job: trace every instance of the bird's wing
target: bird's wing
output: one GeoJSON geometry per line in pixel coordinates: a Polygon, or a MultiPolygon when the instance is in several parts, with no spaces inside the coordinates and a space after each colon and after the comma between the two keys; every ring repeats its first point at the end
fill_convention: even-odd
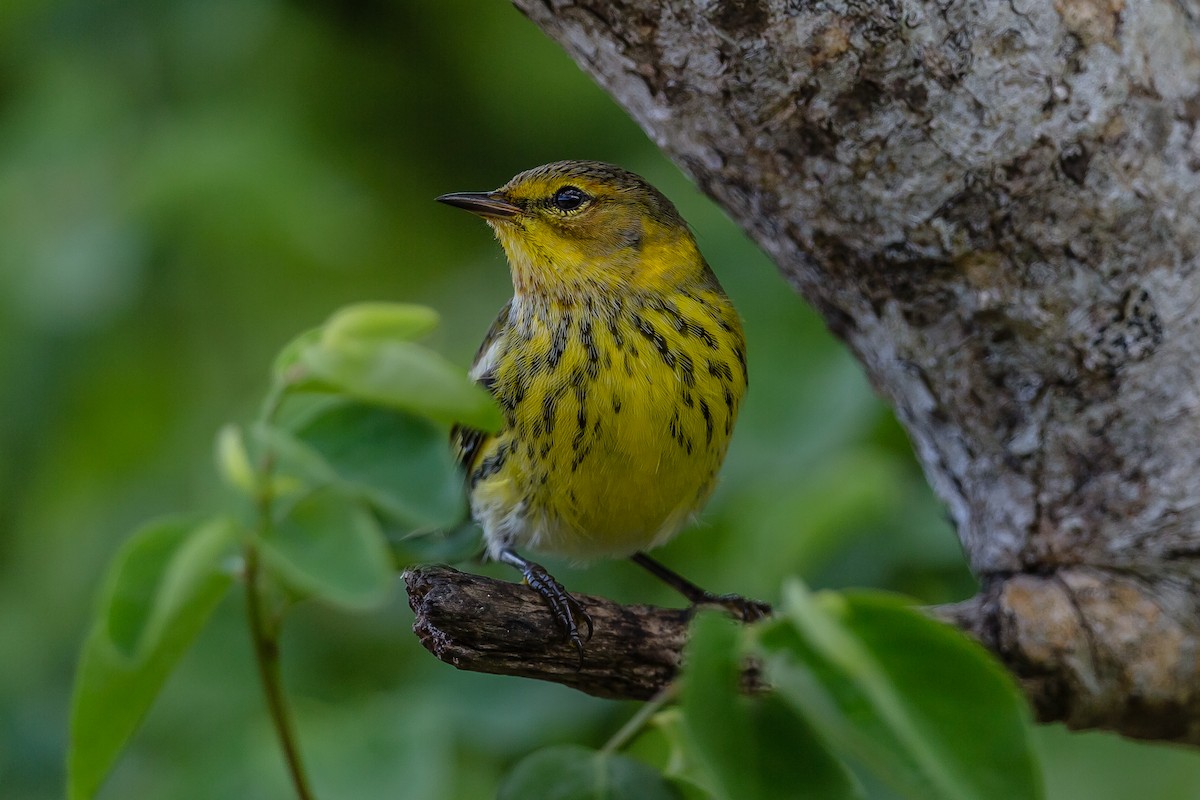
{"type": "MultiPolygon", "coordinates": [[[[508,326],[512,301],[510,300],[501,310],[488,331],[475,356],[470,372],[471,377],[494,395],[496,363],[498,359],[503,336],[508,326]]],[[[486,441],[491,436],[482,431],[462,425],[456,425],[451,430],[450,439],[456,460],[466,473],[470,474],[486,441]]]]}

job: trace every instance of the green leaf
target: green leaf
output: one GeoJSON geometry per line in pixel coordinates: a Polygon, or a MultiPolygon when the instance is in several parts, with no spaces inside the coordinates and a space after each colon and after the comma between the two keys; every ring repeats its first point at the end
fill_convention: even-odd
{"type": "Polygon", "coordinates": [[[302,354],[316,344],[334,351],[348,344],[395,341],[411,341],[433,330],[439,322],[439,314],[429,307],[412,304],[369,302],[348,306],[337,310],[323,325],[303,331],[282,348],[273,363],[273,374],[285,383],[291,380],[292,368],[301,361],[302,354]]]}
{"type": "Polygon", "coordinates": [[[869,593],[813,596],[797,582],[785,587],[785,614],[765,629],[761,638],[771,681],[786,701],[799,710],[821,734],[858,758],[904,795],[922,800],[998,800],[1015,797],[1040,799],[1043,789],[1030,746],[1027,707],[1008,676],[986,651],[957,631],[931,619],[895,597],[869,593]]]}
{"type": "Polygon", "coordinates": [[[324,385],[363,401],[421,415],[443,423],[462,423],[487,431],[497,431],[503,422],[499,410],[490,394],[471,380],[465,372],[429,349],[410,342],[385,340],[342,339],[332,343],[322,342],[305,350],[300,360],[310,373],[324,385]]]}
{"type": "Polygon", "coordinates": [[[363,498],[389,518],[404,524],[409,528],[446,528],[463,520],[466,507],[462,476],[453,459],[444,430],[421,418],[406,413],[359,403],[345,402],[323,409],[295,431],[296,436],[318,453],[347,490],[363,498]]]}
{"type": "Polygon", "coordinates": [[[296,336],[281,349],[273,363],[272,372],[277,381],[285,383],[289,382],[293,368],[300,362],[301,356],[306,350],[320,341],[323,331],[323,327],[313,327],[296,336]]]}
{"type": "Polygon", "coordinates": [[[383,602],[390,588],[392,573],[390,556],[383,535],[371,514],[360,505],[331,487],[317,488],[293,504],[277,522],[271,534],[261,539],[260,544],[264,565],[292,588],[338,606],[354,610],[372,608],[383,602]]]}
{"type": "Polygon", "coordinates": [[[669,778],[688,781],[693,771],[690,760],[691,748],[685,740],[686,736],[683,730],[682,715],[677,705],[660,710],[651,716],[627,745],[621,748],[623,753],[656,768],[669,778]]]}
{"type": "Polygon", "coordinates": [[[218,472],[231,487],[252,498],[257,497],[260,491],[268,491],[273,498],[281,498],[299,491],[304,485],[298,478],[277,468],[272,470],[265,481],[252,465],[249,451],[240,428],[231,424],[223,427],[218,434],[215,453],[218,472]]]}
{"type": "Polygon", "coordinates": [[[539,750],[519,762],[503,782],[497,796],[498,800],[526,800],[533,797],[542,800],[679,800],[681,795],[665,778],[650,767],[627,757],[572,745],[564,745],[539,750]]]}
{"type": "Polygon", "coordinates": [[[817,734],[806,720],[775,693],[749,700],[751,723],[754,732],[760,781],[767,789],[767,796],[771,798],[820,798],[824,800],[849,800],[864,797],[863,791],[848,769],[830,751],[828,743],[817,734]]]}
{"type": "Polygon", "coordinates": [[[129,539],[114,558],[104,582],[96,618],[84,644],[77,672],[72,705],[68,759],[68,796],[73,800],[92,797],[153,701],[174,666],[202,628],[232,579],[220,566],[239,536],[238,526],[227,520],[198,521],[172,518],[145,525],[129,539]]]}
{"type": "Polygon", "coordinates": [[[703,766],[716,797],[741,800],[820,797],[824,800],[861,797],[861,792],[844,766],[834,758],[824,743],[798,715],[774,696],[744,698],[739,690],[744,653],[740,628],[730,620],[717,614],[703,614],[696,619],[688,648],[681,704],[686,735],[695,752],[692,760],[703,766]]]}
{"type": "Polygon", "coordinates": [[[323,327],[321,339],[323,346],[336,350],[348,341],[411,341],[433,330],[439,323],[439,314],[429,307],[413,304],[374,302],[367,302],[344,307],[333,314],[323,327]]]}
{"type": "Polygon", "coordinates": [[[738,695],[741,650],[739,632],[733,621],[720,614],[710,612],[700,614],[694,622],[687,650],[681,700],[685,730],[696,751],[696,761],[703,766],[718,797],[739,800],[753,800],[766,796],[759,784],[749,717],[738,695]]]}
{"type": "MultiPolygon", "coordinates": [[[[251,442],[257,457],[261,458],[266,453],[270,453],[273,464],[273,474],[292,478],[302,486],[314,489],[337,483],[338,479],[337,473],[321,454],[308,444],[299,440],[289,430],[259,422],[251,428],[251,442]]],[[[318,414],[325,409],[340,405],[344,400],[337,399],[320,404],[318,414]]],[[[298,424],[307,424],[308,417],[298,424]]]]}
{"type": "Polygon", "coordinates": [[[695,752],[684,729],[683,714],[678,706],[673,706],[655,713],[633,740],[622,749],[625,754],[659,770],[685,800],[712,800],[714,795],[706,786],[697,781],[696,768],[693,763],[695,752]]]}
{"type": "Polygon", "coordinates": [[[257,489],[257,479],[249,458],[241,431],[237,426],[229,424],[222,427],[217,436],[215,454],[218,472],[231,487],[251,497],[257,489]]]}

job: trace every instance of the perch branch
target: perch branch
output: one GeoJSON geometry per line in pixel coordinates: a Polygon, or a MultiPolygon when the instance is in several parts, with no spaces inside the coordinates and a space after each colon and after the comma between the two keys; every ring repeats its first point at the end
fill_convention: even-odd
{"type": "MultiPolygon", "coordinates": [[[[526,586],[465,573],[443,566],[426,566],[404,572],[410,605],[417,616],[413,627],[422,644],[440,660],[464,670],[539,679],[569,686],[591,695],[613,699],[648,699],[672,682],[679,668],[691,614],[689,609],[670,609],[644,605],[621,605],[599,596],[577,595],[594,620],[594,637],[586,643],[582,665],[574,647],[562,638],[542,597],[526,586]]],[[[748,668],[745,678],[748,689],[762,688],[756,671],[748,668]]]]}

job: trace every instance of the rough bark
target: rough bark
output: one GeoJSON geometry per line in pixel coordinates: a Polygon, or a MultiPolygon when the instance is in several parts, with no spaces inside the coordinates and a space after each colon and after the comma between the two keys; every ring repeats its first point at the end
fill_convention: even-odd
{"type": "Polygon", "coordinates": [[[642,0],[517,0],[516,4],[621,103],[657,143],[756,240],[852,350],[908,430],[931,483],[948,508],[984,592],[951,613],[992,648],[1025,683],[1041,717],[1143,737],[1200,743],[1200,468],[1200,347],[1196,347],[1200,290],[1200,8],[1194,0],[1035,0],[961,3],[642,0]]]}
{"type": "MultiPolygon", "coordinates": [[[[405,571],[404,577],[410,605],[416,616],[413,628],[423,645],[440,660],[464,670],[525,677],[560,683],[601,698],[647,700],[669,685],[678,672],[691,615],[690,611],[642,605],[621,605],[601,597],[577,595],[594,620],[594,633],[581,655],[563,637],[542,596],[526,586],[459,572],[448,567],[434,566],[405,571]]],[[[757,669],[748,667],[742,680],[749,691],[762,688],[757,669]]]]}

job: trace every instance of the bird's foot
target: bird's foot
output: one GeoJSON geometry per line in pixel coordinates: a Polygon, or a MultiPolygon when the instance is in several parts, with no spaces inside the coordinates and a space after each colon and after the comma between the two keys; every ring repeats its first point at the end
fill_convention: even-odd
{"type": "Polygon", "coordinates": [[[734,594],[719,595],[704,591],[703,595],[693,600],[692,609],[707,606],[719,606],[735,618],[743,622],[753,622],[771,616],[773,609],[769,604],[734,594]]]}
{"type": "Polygon", "coordinates": [[[768,617],[773,613],[770,605],[733,594],[718,595],[703,589],[645,554],[640,552],[631,556],[631,560],[674,588],[686,597],[692,605],[692,609],[707,606],[718,606],[724,609],[735,618],[745,622],[751,622],[768,617]]]}
{"type": "Polygon", "coordinates": [[[565,636],[575,647],[578,653],[580,668],[582,665],[584,650],[584,642],[591,639],[593,632],[593,620],[576,598],[571,594],[538,563],[526,561],[521,568],[526,583],[546,600],[558,626],[565,636]],[[580,622],[586,627],[586,636],[581,635],[580,622]]]}

